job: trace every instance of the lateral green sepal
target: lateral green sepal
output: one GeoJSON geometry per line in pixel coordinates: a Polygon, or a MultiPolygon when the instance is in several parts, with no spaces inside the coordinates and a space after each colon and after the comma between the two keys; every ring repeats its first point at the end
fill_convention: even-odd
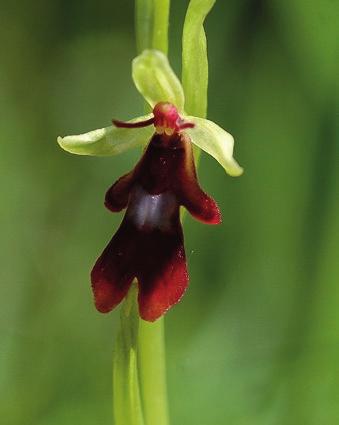
{"type": "Polygon", "coordinates": [[[231,134],[230,134],[213,122],[205,119],[191,116],[185,116],[184,119],[195,124],[194,128],[185,130],[190,137],[192,142],[201,149],[206,152],[218,161],[229,175],[234,176],[240,176],[244,171],[233,157],[233,152],[234,140],[231,134]]]}
{"type": "MultiPolygon", "coordinates": [[[[80,155],[103,156],[111,156],[119,154],[129,149],[139,146],[145,145],[151,137],[154,130],[153,126],[149,127],[127,129],[129,128],[117,128],[113,126],[108,127],[95,130],[83,134],[60,137],[57,140],[60,146],[65,150],[71,153],[80,155]]],[[[146,120],[154,116],[150,114],[148,115],[139,117],[128,122],[133,123],[146,120]]]]}

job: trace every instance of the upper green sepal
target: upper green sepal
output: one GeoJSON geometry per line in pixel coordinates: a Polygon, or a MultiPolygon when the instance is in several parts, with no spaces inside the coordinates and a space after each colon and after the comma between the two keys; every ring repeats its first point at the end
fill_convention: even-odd
{"type": "Polygon", "coordinates": [[[132,61],[132,76],[136,87],[152,108],[159,102],[169,102],[176,106],[179,112],[183,112],[184,108],[184,94],[182,86],[178,78],[170,66],[167,56],[163,53],[157,50],[145,50],[132,61]]]}
{"type": "Polygon", "coordinates": [[[240,176],[244,171],[233,157],[233,152],[234,140],[231,134],[230,134],[213,122],[205,119],[191,116],[185,116],[184,119],[195,124],[194,128],[185,130],[190,137],[193,143],[216,159],[223,167],[228,174],[232,176],[240,176]]]}
{"type": "MultiPolygon", "coordinates": [[[[131,129],[123,128],[117,128],[113,126],[110,126],[105,128],[99,129],[82,134],[63,137],[58,137],[57,141],[63,149],[71,153],[81,155],[104,156],[110,156],[119,154],[131,148],[146,144],[154,131],[153,127],[135,128],[131,129]]],[[[145,121],[153,116],[150,114],[128,121],[132,122],[145,121]]]]}

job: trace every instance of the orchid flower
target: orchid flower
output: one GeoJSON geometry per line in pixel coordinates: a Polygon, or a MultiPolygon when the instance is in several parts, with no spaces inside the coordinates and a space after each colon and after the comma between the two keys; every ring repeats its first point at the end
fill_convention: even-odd
{"type": "Polygon", "coordinates": [[[148,145],[134,169],[119,179],[106,193],[105,206],[114,213],[126,209],[124,218],[119,228],[95,264],[91,276],[96,308],[103,313],[109,312],[122,301],[127,294],[133,280],[137,278],[139,290],[138,300],[141,319],[155,321],[182,298],[189,282],[179,210],[182,205],[197,219],[208,224],[220,224],[221,216],[217,203],[201,189],[197,180],[192,143],[214,157],[231,177],[242,175],[242,169],[233,157],[233,137],[213,122],[205,119],[186,115],[184,109],[184,94],[180,82],[170,66],[166,55],[156,50],[146,50],[135,58],[132,65],[132,74],[135,85],[152,109],[152,113],[126,122],[114,120],[112,126],[73,136],[59,137],[58,142],[62,148],[69,152],[82,155],[108,156],[117,154],[134,147],[148,145]]]}

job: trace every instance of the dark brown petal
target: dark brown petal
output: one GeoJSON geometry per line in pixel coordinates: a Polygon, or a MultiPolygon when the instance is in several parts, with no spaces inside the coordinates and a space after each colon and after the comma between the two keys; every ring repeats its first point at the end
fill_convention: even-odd
{"type": "Polygon", "coordinates": [[[154,321],[164,314],[167,310],[179,301],[183,295],[188,285],[189,278],[186,263],[182,231],[179,223],[177,227],[172,233],[164,233],[158,230],[143,235],[142,249],[139,253],[139,259],[140,265],[137,275],[139,286],[139,294],[138,298],[139,306],[139,312],[142,319],[149,321],[154,321]]]}
{"type": "Polygon", "coordinates": [[[118,212],[127,207],[129,196],[130,191],[133,183],[133,175],[134,171],[132,171],[125,175],[118,180],[110,187],[106,193],[105,198],[105,206],[113,212],[118,212]]]}
{"type": "Polygon", "coordinates": [[[194,217],[206,223],[213,224],[221,223],[220,211],[215,201],[204,192],[198,184],[190,139],[187,135],[176,133],[172,136],[159,135],[155,134],[141,159],[132,172],[122,177],[107,191],[105,205],[112,211],[119,211],[127,206],[126,215],[118,231],[95,264],[91,275],[96,307],[100,312],[108,312],[120,302],[127,293],[133,278],[137,278],[139,286],[138,298],[140,315],[144,320],[154,321],[180,300],[188,285],[189,280],[186,263],[182,230],[179,218],[179,206],[184,205],[194,217]]]}
{"type": "Polygon", "coordinates": [[[208,224],[220,224],[222,220],[221,213],[217,204],[212,197],[208,196],[199,186],[196,179],[192,179],[191,181],[185,181],[180,192],[180,202],[189,212],[193,217],[202,222],[208,224]]]}
{"type": "Polygon", "coordinates": [[[207,224],[221,224],[221,213],[214,199],[205,193],[201,188],[198,182],[194,160],[193,152],[191,142],[188,136],[181,134],[181,144],[184,150],[185,154],[180,157],[180,164],[178,164],[178,168],[174,174],[172,186],[179,199],[180,204],[186,208],[193,217],[207,224]]]}
{"type": "Polygon", "coordinates": [[[121,302],[127,293],[131,283],[135,275],[134,263],[137,253],[136,245],[133,243],[135,235],[134,228],[130,226],[126,220],[124,220],[117,232],[107,246],[97,261],[91,273],[91,278],[95,301],[96,308],[103,313],[108,312],[121,302]]]}

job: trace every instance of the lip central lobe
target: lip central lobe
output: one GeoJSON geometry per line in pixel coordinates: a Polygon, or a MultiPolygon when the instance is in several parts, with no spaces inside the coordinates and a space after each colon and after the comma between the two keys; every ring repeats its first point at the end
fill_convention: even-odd
{"type": "Polygon", "coordinates": [[[175,195],[168,191],[158,194],[150,194],[138,185],[132,191],[130,195],[126,216],[126,218],[136,226],[139,230],[146,230],[159,229],[163,231],[168,231],[172,227],[173,221],[179,217],[179,205],[175,195]]]}

